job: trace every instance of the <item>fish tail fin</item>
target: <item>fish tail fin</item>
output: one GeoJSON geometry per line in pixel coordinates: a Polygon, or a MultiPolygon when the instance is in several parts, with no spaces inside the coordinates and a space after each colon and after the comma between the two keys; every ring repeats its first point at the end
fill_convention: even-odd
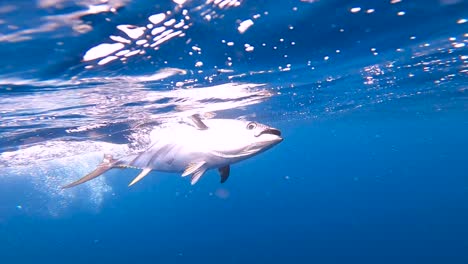
{"type": "Polygon", "coordinates": [[[105,154],[104,157],[103,161],[99,164],[95,170],[78,180],[62,187],[62,189],[70,188],[81,184],[91,180],[101,175],[116,166],[117,161],[109,154],[105,154]]]}

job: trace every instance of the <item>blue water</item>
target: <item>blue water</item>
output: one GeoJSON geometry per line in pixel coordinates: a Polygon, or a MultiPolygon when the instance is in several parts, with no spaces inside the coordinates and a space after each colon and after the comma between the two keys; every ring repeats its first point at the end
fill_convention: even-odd
{"type": "Polygon", "coordinates": [[[305,1],[130,1],[65,0],[11,1],[0,2],[0,263],[468,263],[468,107],[466,94],[468,79],[468,0],[305,1]],[[243,118],[271,125],[281,130],[285,141],[266,152],[232,166],[229,180],[221,185],[216,171],[210,171],[195,185],[175,174],[154,172],[131,188],[127,187],[137,170],[113,170],[101,177],[73,189],[61,190],[61,186],[85,175],[99,163],[103,154],[142,149],[147,145],[147,135],[152,126],[194,114],[209,114],[221,118],[243,118]],[[254,23],[247,28],[238,27],[249,18],[254,23]]]}

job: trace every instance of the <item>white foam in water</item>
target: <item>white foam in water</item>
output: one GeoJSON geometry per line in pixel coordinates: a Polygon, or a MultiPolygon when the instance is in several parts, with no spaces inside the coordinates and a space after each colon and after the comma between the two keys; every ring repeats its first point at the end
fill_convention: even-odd
{"type": "Polygon", "coordinates": [[[166,27],[162,26],[161,27],[157,27],[153,29],[152,29],[151,33],[152,35],[156,35],[166,30],[166,27]]]}
{"type": "Polygon", "coordinates": [[[254,23],[251,19],[247,19],[249,20],[242,21],[239,26],[238,29],[239,33],[243,34],[243,33],[247,31],[247,29],[253,25],[254,25],[254,23]]]}
{"type": "MultiPolygon", "coordinates": [[[[112,153],[116,155],[124,155],[128,150],[128,146],[108,143],[87,141],[83,142],[55,141],[48,141],[48,142],[20,149],[16,151],[6,152],[0,154],[0,181],[5,182],[21,179],[30,182],[36,191],[45,195],[37,195],[37,197],[43,197],[44,201],[36,200],[30,203],[24,202],[33,205],[37,204],[44,205],[47,213],[53,216],[58,216],[70,206],[77,202],[82,203],[88,203],[87,208],[94,210],[99,208],[103,201],[106,194],[113,190],[106,182],[105,177],[100,177],[80,186],[80,188],[65,189],[61,189],[62,186],[82,177],[94,169],[101,161],[104,153],[112,153]],[[83,192],[86,197],[83,197],[83,192]]],[[[42,208],[32,208],[33,211],[37,211],[44,213],[42,208]]]]}
{"type": "Polygon", "coordinates": [[[122,56],[130,52],[130,50],[123,50],[118,52],[114,55],[118,56],[122,56]]]}
{"type": "Polygon", "coordinates": [[[92,48],[86,52],[83,58],[84,61],[88,61],[104,57],[113,53],[125,47],[124,44],[120,43],[112,43],[114,44],[102,43],[104,44],[99,44],[99,45],[92,48]]]}
{"type": "Polygon", "coordinates": [[[133,39],[137,39],[143,35],[146,29],[145,27],[138,27],[131,25],[120,25],[116,28],[127,34],[127,36],[133,39]]]}
{"type": "Polygon", "coordinates": [[[166,17],[167,16],[163,13],[158,14],[152,15],[147,19],[152,23],[155,24],[155,25],[161,23],[166,17]]]}
{"type": "MultiPolygon", "coordinates": [[[[176,37],[182,38],[186,36],[186,32],[194,23],[190,22],[191,18],[187,9],[181,9],[180,7],[186,4],[187,0],[174,0],[172,1],[179,6],[173,10],[151,15],[147,18],[151,23],[146,23],[139,26],[124,24],[116,27],[127,35],[129,39],[119,36],[115,36],[111,35],[110,38],[119,44],[118,46],[107,46],[112,44],[104,43],[92,48],[88,51],[83,59],[85,61],[90,61],[98,58],[107,57],[98,61],[97,65],[101,66],[116,60],[116,57],[120,57],[120,61],[126,61],[128,57],[138,54],[132,51],[124,55],[118,54],[112,54],[124,48],[121,44],[125,44],[125,50],[134,50],[136,46],[140,46],[142,50],[139,54],[147,54],[146,48],[151,48],[155,50],[159,50],[161,45],[176,37]],[[153,36],[153,41],[145,42],[153,36]],[[183,18],[177,17],[183,14],[183,18]]],[[[206,0],[205,3],[191,9],[196,15],[200,15],[208,21],[223,17],[223,13],[218,13],[221,9],[225,10],[233,7],[237,7],[241,5],[241,1],[233,0],[206,0]]],[[[254,23],[252,19],[248,19],[239,23],[238,30],[243,35],[254,23]]],[[[253,51],[254,47],[250,46],[246,48],[247,53],[253,51]]],[[[256,19],[261,16],[257,14],[252,17],[256,19]]],[[[84,67],[90,68],[90,64],[84,67]]]]}
{"type": "Polygon", "coordinates": [[[183,5],[187,0],[172,0],[173,2],[179,5],[183,5]]]}
{"type": "Polygon", "coordinates": [[[103,59],[98,62],[98,65],[103,65],[108,63],[118,58],[117,56],[109,56],[103,59]]]}
{"type": "Polygon", "coordinates": [[[175,19],[171,19],[165,22],[164,23],[163,25],[169,27],[167,26],[171,26],[175,24],[176,20],[175,19]]]}
{"type": "Polygon", "coordinates": [[[166,35],[162,38],[161,38],[151,45],[158,46],[174,37],[178,36],[178,35],[182,34],[182,31],[171,32],[174,30],[170,30],[172,31],[165,31],[170,33],[166,35]]]}
{"type": "Polygon", "coordinates": [[[123,43],[129,44],[132,42],[129,40],[119,36],[115,36],[111,35],[110,38],[115,41],[123,43]]]}

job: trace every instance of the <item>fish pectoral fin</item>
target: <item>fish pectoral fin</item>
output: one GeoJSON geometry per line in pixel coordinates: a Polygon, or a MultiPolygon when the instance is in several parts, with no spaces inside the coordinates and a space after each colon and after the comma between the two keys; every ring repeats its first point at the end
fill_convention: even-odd
{"type": "Polygon", "coordinates": [[[129,186],[129,187],[133,185],[139,181],[151,172],[153,170],[150,168],[146,168],[144,169],[140,172],[141,173],[137,175],[128,186],[129,186]]]}
{"type": "Polygon", "coordinates": [[[228,165],[225,166],[218,169],[221,179],[221,181],[219,182],[223,183],[227,180],[230,174],[230,166],[228,165]]]}
{"type": "Polygon", "coordinates": [[[191,119],[194,124],[197,128],[197,129],[201,130],[205,130],[209,128],[206,125],[201,119],[200,115],[196,114],[193,115],[189,117],[191,118],[191,119]]]}
{"type": "Polygon", "coordinates": [[[191,185],[195,185],[198,181],[203,175],[206,171],[207,169],[205,167],[201,167],[200,169],[193,173],[192,177],[191,178],[191,185]]]}
{"type": "Polygon", "coordinates": [[[62,187],[62,189],[70,188],[79,185],[95,178],[101,175],[109,170],[114,167],[117,162],[117,160],[113,159],[112,155],[106,154],[104,157],[103,161],[99,164],[95,170],[78,180],[62,187]]]}
{"type": "Polygon", "coordinates": [[[194,185],[201,177],[205,172],[207,170],[206,163],[205,161],[201,161],[197,162],[194,162],[190,163],[182,174],[182,177],[188,176],[188,175],[192,174],[191,180],[191,184],[194,185]]]}
{"type": "Polygon", "coordinates": [[[189,164],[182,174],[182,177],[184,177],[194,173],[198,170],[204,165],[207,163],[205,161],[201,161],[199,162],[193,162],[189,164]]]}

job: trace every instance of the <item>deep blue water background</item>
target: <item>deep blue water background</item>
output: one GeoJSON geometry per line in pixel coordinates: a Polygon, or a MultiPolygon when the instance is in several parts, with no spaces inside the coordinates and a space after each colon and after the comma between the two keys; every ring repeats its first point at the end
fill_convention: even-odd
{"type": "Polygon", "coordinates": [[[162,180],[151,177],[144,183],[128,190],[125,184],[131,177],[121,173],[111,179],[118,195],[106,200],[100,212],[92,215],[79,207],[56,219],[18,215],[1,225],[2,254],[9,263],[32,263],[39,259],[54,263],[112,262],[169,263],[192,262],[200,263],[283,262],[306,263],[313,261],[321,263],[415,263],[466,263],[468,244],[466,158],[466,124],[460,125],[464,120],[462,113],[449,116],[435,115],[428,119],[418,116],[406,114],[406,118],[393,118],[389,116],[377,120],[367,114],[355,118],[347,116],[325,121],[305,121],[281,124],[286,140],[274,151],[232,167],[232,177],[226,187],[230,190],[230,197],[224,200],[206,194],[219,186],[218,177],[212,171],[194,188],[189,198],[174,195],[174,191],[189,188],[178,177],[164,176],[162,180]]]}
{"type": "MultiPolygon", "coordinates": [[[[118,33],[115,27],[120,24],[146,24],[149,15],[175,8],[172,2],[133,1],[113,13],[81,16],[92,25],[92,31],[75,35],[67,27],[32,35],[30,40],[0,42],[1,67],[0,104],[6,104],[8,99],[17,98],[17,105],[34,97],[38,104],[55,100],[48,95],[57,90],[82,92],[87,89],[103,87],[118,95],[121,87],[114,83],[107,84],[105,77],[128,77],[153,73],[165,67],[185,69],[190,73],[143,84],[145,91],[171,91],[175,82],[197,77],[195,88],[233,82],[226,74],[216,74],[216,67],[233,69],[233,74],[248,73],[235,81],[266,84],[275,95],[262,103],[221,111],[220,116],[248,116],[281,129],[285,140],[273,149],[231,167],[230,179],[222,186],[215,171],[209,171],[195,187],[176,175],[157,172],[131,188],[126,187],[136,171],[112,171],[104,176],[112,189],[97,206],[90,202],[90,190],[78,187],[64,208],[53,214],[48,211],[56,196],[50,196],[27,175],[11,174],[10,166],[0,167],[0,263],[363,263],[468,263],[468,125],[466,96],[468,51],[464,46],[454,47],[452,36],[460,43],[467,43],[468,24],[456,22],[468,16],[467,1],[404,1],[395,5],[385,1],[320,1],[312,3],[297,1],[243,1],[240,7],[216,12],[225,16],[208,22],[193,14],[194,24],[186,34],[193,40],[188,46],[185,39],[172,39],[158,51],[147,51],[153,57],[135,56],[124,63],[116,62],[86,70],[93,62],[81,62],[85,52],[118,33]],[[243,34],[238,34],[236,22],[266,11],[270,12],[243,34]],[[70,84],[65,81],[95,77],[95,83],[70,84]],[[194,43],[203,49],[202,55],[188,56],[194,43]],[[220,44],[224,38],[240,44],[230,48],[220,44]],[[255,46],[254,52],[245,52],[242,42],[255,46]],[[277,46],[276,50],[260,48],[262,43],[277,46]],[[357,6],[363,7],[361,12],[353,14],[348,10],[357,6]],[[227,56],[233,57],[233,67],[226,67],[227,56]],[[374,83],[363,84],[369,74],[373,77],[374,83]],[[292,71],[277,70],[289,63],[292,71]],[[367,8],[374,8],[376,13],[365,15],[367,8]],[[201,68],[194,67],[195,61],[204,61],[201,68]],[[268,73],[250,74],[261,70],[273,70],[268,73]],[[406,12],[403,17],[395,14],[402,10],[406,12]],[[373,55],[370,48],[376,48],[378,55],[373,55]]],[[[64,132],[87,115],[64,115],[43,123],[12,125],[11,120],[44,115],[81,107],[66,96],[55,99],[63,102],[64,108],[2,112],[0,131],[0,152],[23,150],[31,144],[56,139],[84,140],[92,134],[69,135],[64,132]]],[[[79,5],[61,9],[35,9],[30,1],[7,1],[0,4],[20,7],[19,11],[5,13],[0,29],[3,36],[16,31],[5,26],[12,23],[33,29],[43,16],[83,9],[79,5]]],[[[100,132],[114,134],[131,127],[131,123],[118,122],[100,132]]],[[[59,171],[52,171],[60,183],[70,181],[59,171]]],[[[87,122],[112,121],[107,115],[87,122]]],[[[123,136],[104,138],[108,142],[122,141],[123,136]]],[[[28,170],[35,172],[40,164],[32,163],[28,170]]],[[[125,115],[130,108],[124,108],[113,114],[125,115]]],[[[133,94],[132,87],[122,87],[133,94]]]]}

